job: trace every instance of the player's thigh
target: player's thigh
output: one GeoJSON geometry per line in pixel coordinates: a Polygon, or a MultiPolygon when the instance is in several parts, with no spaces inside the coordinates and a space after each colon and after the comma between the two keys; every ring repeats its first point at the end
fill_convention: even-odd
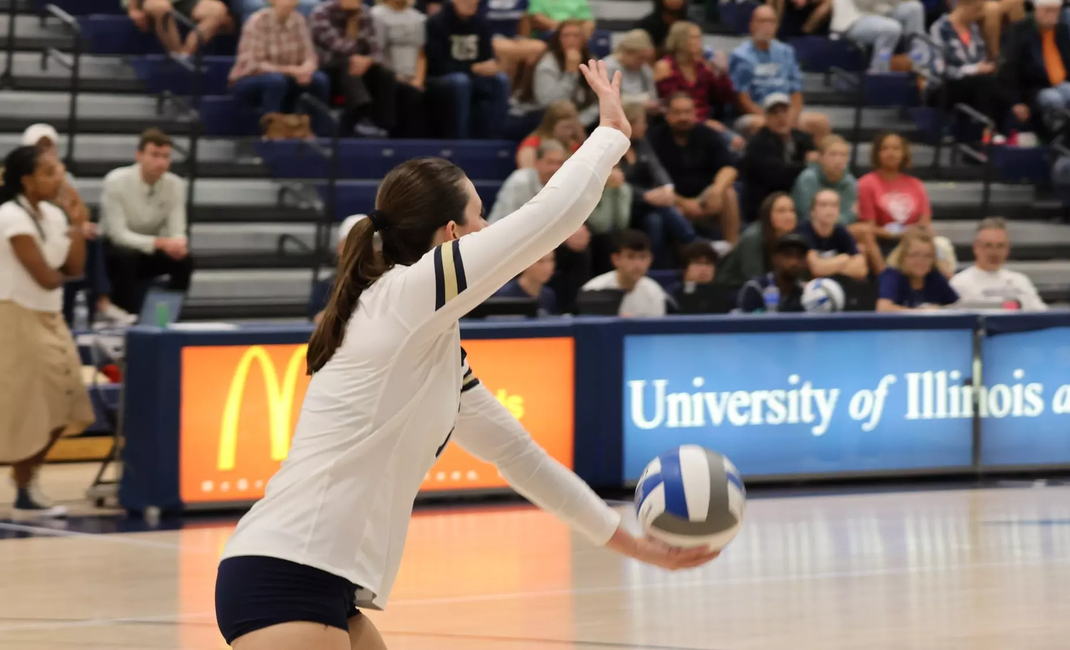
{"type": "Polygon", "coordinates": [[[350,650],[386,650],[386,645],[372,621],[362,614],[359,614],[349,619],[349,636],[350,650]]]}
{"type": "Polygon", "coordinates": [[[286,622],[257,630],[244,635],[235,640],[232,645],[233,650],[309,650],[314,648],[318,650],[349,650],[350,646],[349,636],[345,630],[319,623],[305,622],[286,622]]]}

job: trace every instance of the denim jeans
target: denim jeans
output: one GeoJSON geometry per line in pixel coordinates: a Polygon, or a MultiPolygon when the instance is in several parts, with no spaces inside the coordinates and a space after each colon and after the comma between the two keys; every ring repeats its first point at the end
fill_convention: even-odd
{"type": "Polygon", "coordinates": [[[670,240],[678,245],[688,244],[695,240],[697,236],[693,225],[681,214],[677,208],[670,206],[664,207],[652,206],[642,203],[635,207],[646,212],[643,226],[651,242],[655,268],[672,268],[674,262],[670,240]]]}
{"type": "MultiPolygon", "coordinates": [[[[906,0],[895,7],[889,16],[884,16],[873,14],[866,15],[854,22],[845,33],[850,40],[874,48],[869,69],[869,73],[887,73],[890,69],[890,59],[901,38],[925,33],[925,8],[919,0],[906,0]]],[[[921,46],[912,45],[911,49],[921,46]]]]}
{"type": "MultiPolygon", "coordinates": [[[[237,12],[242,25],[247,20],[249,16],[259,10],[269,6],[268,0],[236,0],[232,5],[237,12]]],[[[321,0],[298,0],[297,11],[303,14],[306,18],[321,0]]]]}
{"type": "MultiPolygon", "coordinates": [[[[260,116],[271,112],[288,113],[297,113],[297,99],[303,92],[308,92],[329,106],[329,79],[323,71],[317,71],[308,86],[300,86],[292,77],[279,73],[268,73],[242,77],[233,83],[231,90],[240,100],[256,109],[260,116]]],[[[312,131],[321,136],[331,135],[330,119],[318,111],[310,110],[312,131]]]]}
{"type": "Polygon", "coordinates": [[[464,72],[456,72],[428,80],[429,85],[447,88],[452,98],[456,128],[452,135],[459,139],[465,139],[470,137],[496,139],[503,137],[509,97],[509,80],[503,72],[492,76],[482,76],[464,72]]]}

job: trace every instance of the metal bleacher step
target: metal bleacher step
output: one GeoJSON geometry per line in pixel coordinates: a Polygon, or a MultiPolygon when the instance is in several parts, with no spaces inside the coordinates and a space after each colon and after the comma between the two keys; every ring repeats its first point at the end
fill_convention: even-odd
{"type": "MultiPolygon", "coordinates": [[[[87,92],[78,94],[78,130],[83,133],[138,133],[150,127],[159,127],[172,134],[189,132],[190,124],[171,103],[159,102],[156,97],[135,95],[119,95],[87,92]]],[[[21,131],[31,124],[43,121],[49,122],[59,127],[67,122],[70,106],[70,94],[66,92],[22,91],[6,91],[0,94],[0,131],[21,131]]]]}
{"type": "MultiPolygon", "coordinates": [[[[81,90],[90,92],[131,93],[145,92],[144,84],[136,77],[132,68],[117,56],[106,56],[84,55],[80,58],[79,67],[80,71],[79,82],[81,90]]],[[[46,58],[42,52],[18,51],[13,54],[12,77],[12,87],[17,90],[44,91],[69,89],[71,81],[71,71],[51,58],[46,58]]],[[[0,55],[0,67],[6,68],[7,54],[0,55]]]]}
{"type": "MultiPolygon", "coordinates": [[[[1011,257],[1014,261],[1028,262],[1057,260],[1070,258],[1070,225],[1065,224],[1036,221],[1010,221],[1008,225],[1008,232],[1012,244],[1011,257]]],[[[968,262],[974,259],[972,247],[978,223],[970,221],[937,221],[934,226],[937,234],[948,237],[955,246],[956,255],[960,262],[968,262]]],[[[1070,285],[1070,262],[1068,262],[1066,283],[1070,285]]]]}
{"type": "MultiPolygon", "coordinates": [[[[36,15],[20,14],[15,17],[15,27],[16,31],[14,41],[16,50],[33,50],[37,51],[52,48],[67,50],[73,48],[74,41],[73,37],[62,24],[54,20],[43,23],[36,15]]],[[[8,32],[10,15],[5,13],[0,16],[0,47],[6,52],[9,48],[8,32]]]]}
{"type": "Polygon", "coordinates": [[[308,268],[241,270],[198,269],[193,274],[189,297],[190,306],[212,307],[220,314],[222,306],[230,305],[229,314],[246,313],[242,306],[263,305],[286,306],[293,312],[295,306],[299,307],[297,314],[302,314],[311,291],[312,271],[308,268]]]}

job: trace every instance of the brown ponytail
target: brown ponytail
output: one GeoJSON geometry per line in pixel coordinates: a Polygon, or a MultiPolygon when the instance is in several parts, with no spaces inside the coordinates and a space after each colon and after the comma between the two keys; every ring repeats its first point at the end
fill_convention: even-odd
{"type": "Polygon", "coordinates": [[[384,274],[396,265],[412,265],[431,249],[437,231],[451,222],[465,224],[465,209],[469,201],[465,172],[448,161],[440,158],[420,158],[407,161],[392,170],[384,179],[379,188],[376,199],[382,251],[375,251],[373,244],[375,228],[370,218],[361,219],[351,229],[345,241],[334,286],[321,320],[309,342],[306,360],[309,375],[319,371],[332,357],[343,341],[347,325],[357,306],[360,295],[384,274]]]}

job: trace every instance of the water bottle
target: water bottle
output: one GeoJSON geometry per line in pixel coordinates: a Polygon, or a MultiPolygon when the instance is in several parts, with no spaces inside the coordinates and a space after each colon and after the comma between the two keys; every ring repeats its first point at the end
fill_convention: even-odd
{"type": "Polygon", "coordinates": [[[170,316],[168,304],[163,300],[157,302],[155,306],[156,326],[162,328],[167,328],[170,323],[170,316]]]}
{"type": "Polygon", "coordinates": [[[775,284],[763,290],[763,295],[765,303],[765,312],[774,312],[778,311],[780,296],[779,288],[775,284]]]}
{"type": "Polygon", "coordinates": [[[77,331],[84,331],[89,329],[89,309],[86,290],[82,289],[77,291],[75,295],[73,314],[73,329],[77,331]]]}

